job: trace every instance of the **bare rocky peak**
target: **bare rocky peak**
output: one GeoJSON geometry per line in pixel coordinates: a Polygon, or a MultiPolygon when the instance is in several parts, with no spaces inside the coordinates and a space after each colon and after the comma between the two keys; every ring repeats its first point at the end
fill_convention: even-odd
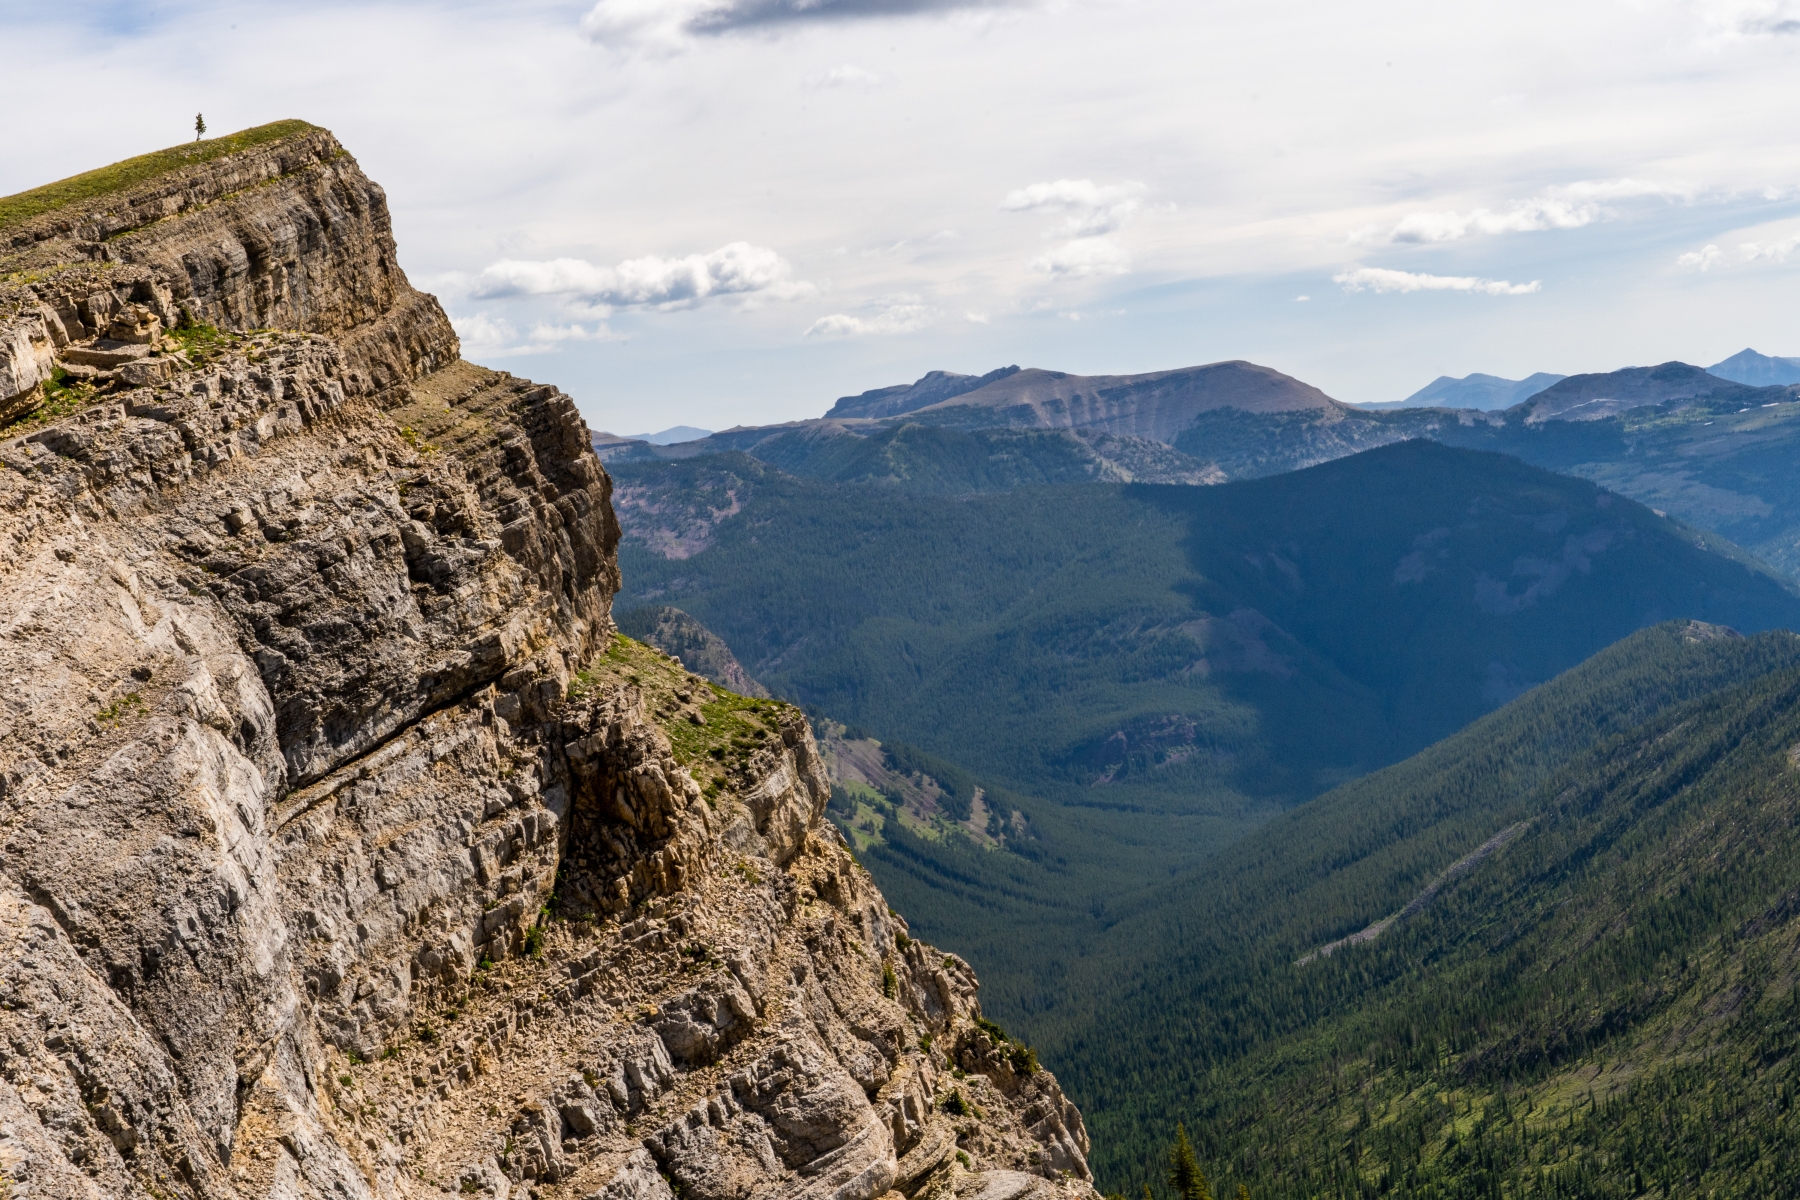
{"type": "Polygon", "coordinates": [[[617,532],[608,479],[571,400],[555,389],[462,362],[442,311],[399,272],[382,196],[324,131],[308,128],[8,228],[0,468],[0,1194],[28,1198],[499,1197],[695,1198],[1091,1195],[1081,1117],[1026,1052],[983,1026],[969,966],[913,939],[822,817],[829,789],[806,720],[788,705],[728,693],[613,629],[617,532]]]}
{"type": "Polygon", "coordinates": [[[923,418],[948,414],[952,409],[986,410],[984,419],[991,423],[1094,430],[1170,443],[1200,413],[1229,407],[1252,413],[1313,411],[1331,414],[1346,408],[1318,389],[1270,368],[1238,360],[1181,369],[1120,376],[1082,376],[1032,368],[1020,371],[971,391],[915,411],[923,418]]]}
{"type": "Polygon", "coordinates": [[[878,418],[904,414],[962,395],[1018,373],[1021,369],[1014,364],[977,377],[934,369],[910,385],[898,385],[867,391],[859,395],[839,398],[825,418],[878,418]]]}

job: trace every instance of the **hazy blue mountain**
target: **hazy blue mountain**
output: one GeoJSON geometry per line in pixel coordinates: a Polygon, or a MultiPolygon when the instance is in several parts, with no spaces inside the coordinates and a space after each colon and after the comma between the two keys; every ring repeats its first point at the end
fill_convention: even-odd
{"type": "Polygon", "coordinates": [[[1800,357],[1775,357],[1761,354],[1751,349],[1747,348],[1706,369],[1711,374],[1740,383],[1756,386],[1784,385],[1800,383],[1800,357]]]}
{"type": "Polygon", "coordinates": [[[625,439],[642,441],[653,445],[662,446],[708,437],[713,431],[701,428],[683,425],[678,425],[653,433],[622,435],[625,439]]]}
{"type": "Polygon", "coordinates": [[[1441,376],[1428,385],[1401,401],[1361,405],[1357,406],[1374,411],[1405,407],[1465,408],[1486,411],[1508,408],[1562,380],[1567,376],[1538,372],[1522,380],[1511,380],[1478,372],[1461,378],[1441,376]]]}

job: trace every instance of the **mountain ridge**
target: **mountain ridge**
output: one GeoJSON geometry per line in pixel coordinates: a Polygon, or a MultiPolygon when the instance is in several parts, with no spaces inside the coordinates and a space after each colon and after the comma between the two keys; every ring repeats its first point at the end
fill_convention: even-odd
{"type": "Polygon", "coordinates": [[[443,309],[400,271],[384,194],[328,131],[295,122],[150,156],[151,169],[77,176],[80,204],[35,212],[0,249],[0,666],[11,685],[0,711],[0,1194],[89,1200],[419,1200],[444,1194],[722,1200],[744,1194],[857,1197],[995,1189],[1023,1200],[1094,1200],[1083,1119],[1035,1055],[982,1016],[969,964],[914,938],[823,815],[830,789],[810,726],[793,705],[731,693],[614,628],[619,582],[613,488],[572,399],[557,389],[465,362],[443,309]]]}

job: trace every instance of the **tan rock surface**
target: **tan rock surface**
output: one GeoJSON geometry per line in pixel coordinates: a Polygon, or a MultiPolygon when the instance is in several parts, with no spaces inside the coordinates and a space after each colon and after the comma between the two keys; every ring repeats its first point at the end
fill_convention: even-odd
{"type": "Polygon", "coordinates": [[[287,331],[224,335],[146,360],[168,365],[142,382],[115,376],[78,413],[0,432],[0,1178],[13,1197],[672,1197],[945,1195],[1090,1197],[1081,1120],[1049,1075],[982,1031],[969,967],[912,939],[822,815],[829,790],[809,727],[793,708],[720,691],[611,628],[618,533],[606,478],[571,400],[555,390],[460,362],[442,312],[399,274],[379,193],[320,130],[239,163],[141,190],[93,229],[54,213],[13,249],[34,265],[0,297],[31,358],[118,331],[151,339],[182,320],[287,331]]]}

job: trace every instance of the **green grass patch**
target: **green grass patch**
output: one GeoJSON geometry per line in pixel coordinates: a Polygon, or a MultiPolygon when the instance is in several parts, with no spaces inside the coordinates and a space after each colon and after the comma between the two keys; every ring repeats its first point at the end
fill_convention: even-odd
{"type": "Polygon", "coordinates": [[[569,688],[570,698],[579,698],[597,688],[625,683],[641,688],[647,710],[669,738],[676,758],[700,783],[709,801],[729,783],[731,775],[745,766],[759,749],[780,749],[782,714],[796,710],[783,702],[742,696],[690,673],[656,648],[618,634],[603,654],[586,670],[578,673],[569,688]],[[697,725],[689,715],[697,712],[705,723],[697,725]]]}
{"type": "Polygon", "coordinates": [[[300,120],[287,120],[264,125],[218,138],[188,143],[133,158],[0,199],[0,230],[73,204],[116,193],[163,174],[312,131],[318,128],[300,120]]]}
{"type": "Polygon", "coordinates": [[[201,365],[235,349],[245,340],[245,335],[221,330],[212,325],[188,321],[185,314],[183,323],[165,333],[165,338],[171,349],[181,351],[194,365],[201,365]]]}

